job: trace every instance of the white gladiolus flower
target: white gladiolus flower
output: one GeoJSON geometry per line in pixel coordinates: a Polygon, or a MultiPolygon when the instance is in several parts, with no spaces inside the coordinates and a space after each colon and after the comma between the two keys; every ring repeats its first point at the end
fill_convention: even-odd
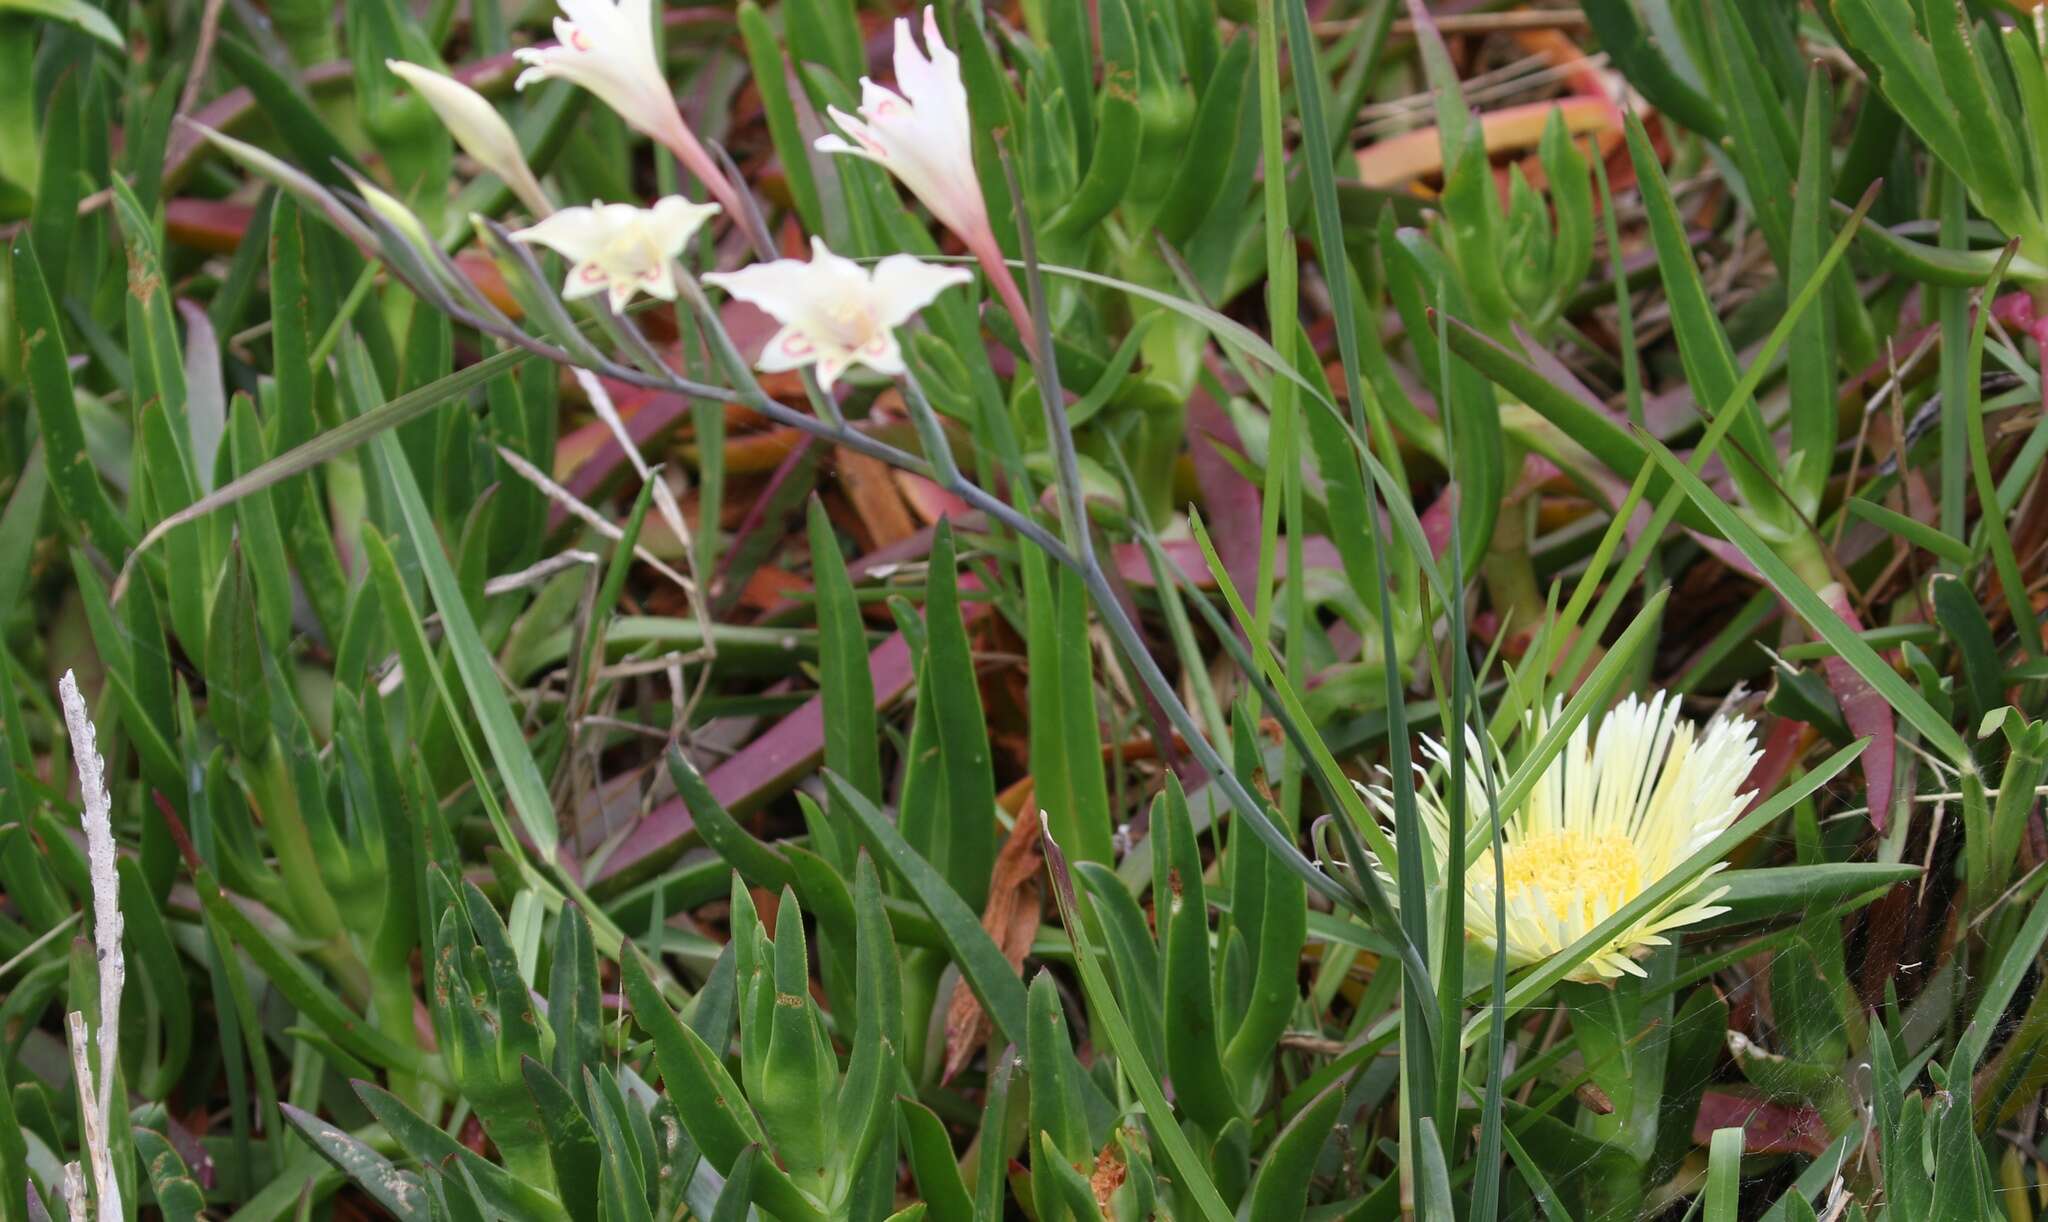
{"type": "Polygon", "coordinates": [[[919,199],[939,221],[972,245],[991,228],[972,157],[972,135],[967,96],[960,74],[960,59],[943,42],[933,8],[923,13],[926,52],[919,49],[908,18],[896,19],[894,61],[897,90],[892,90],[863,77],[858,118],[833,107],[827,113],[854,143],[831,134],[818,138],[815,147],[821,151],[863,156],[885,167],[919,199]]]}
{"type": "Polygon", "coordinates": [[[461,148],[479,164],[502,179],[533,215],[542,218],[554,211],[552,203],[527,164],[514,133],[499,111],[476,91],[451,77],[405,60],[386,59],[386,67],[407,82],[427,102],[461,148]]]}
{"type": "Polygon", "coordinates": [[[668,301],[677,295],[672,261],[707,219],[721,210],[717,204],[694,204],[680,195],[670,196],[645,209],[629,204],[599,204],[561,209],[535,225],[509,235],[516,241],[546,245],[574,262],[561,293],[568,300],[608,291],[611,309],[621,311],[638,291],[668,301]]]}
{"type": "MultiPolygon", "coordinates": [[[[1505,883],[1505,930],[1495,927],[1495,881],[1486,798],[1487,768],[1494,767],[1493,792],[1505,787],[1506,770],[1497,756],[1490,761],[1469,735],[1466,826],[1479,850],[1467,856],[1465,921],[1468,935],[1505,954],[1512,968],[1537,963],[1565,950],[1732,825],[1747,808],[1750,795],[1740,790],[1759,756],[1747,719],[1717,717],[1700,732],[1679,720],[1679,698],[1660,692],[1646,703],[1631,696],[1606,715],[1592,736],[1581,722],[1517,811],[1505,811],[1500,869],[1505,883]]],[[[1669,942],[1664,933],[1726,912],[1714,903],[1727,889],[1706,889],[1704,879],[1726,867],[1716,862],[1694,885],[1647,912],[1576,968],[1569,978],[1586,982],[1644,973],[1635,958],[1669,942]]],[[[1444,798],[1418,765],[1417,801],[1438,871],[1447,871],[1449,820],[1444,798]]],[[[1383,787],[1360,787],[1383,819],[1392,820],[1391,797],[1383,787]]],[[[1449,758],[1443,745],[1425,739],[1425,751],[1440,763],[1449,758]]]]}
{"type": "Polygon", "coordinates": [[[519,90],[534,82],[554,78],[564,79],[594,94],[635,129],[667,146],[737,221],[742,219],[738,194],[682,118],[654,48],[652,0],[557,0],[563,15],[553,19],[558,46],[520,49],[514,54],[526,66],[514,83],[519,90]]]}
{"type": "Polygon", "coordinates": [[[931,265],[905,254],[887,256],[870,269],[831,252],[821,239],[812,238],[813,256],[809,262],[787,259],[758,263],[734,272],[702,277],[740,300],[756,305],[783,324],[764,347],[756,367],[769,373],[814,365],[821,384],[828,389],[850,365],[861,364],[891,377],[905,372],[900,347],[893,332],[949,286],[969,283],[972,275],[964,269],[931,265]]]}
{"type": "Polygon", "coordinates": [[[657,57],[653,40],[651,0],[557,0],[563,13],[552,21],[559,45],[542,48],[520,48],[514,56],[526,66],[514,83],[519,90],[536,81],[554,78],[566,79],[598,96],[603,102],[643,133],[661,138],[669,124],[678,121],[674,99],[657,57]]]}
{"type": "Polygon", "coordinates": [[[853,143],[832,134],[821,137],[814,145],[820,151],[862,156],[883,166],[974,254],[1028,347],[1037,342],[1030,309],[1018,289],[992,228],[974,165],[972,125],[958,57],[944,42],[932,7],[923,12],[926,50],[920,50],[907,17],[895,22],[895,91],[862,78],[863,97],[857,117],[831,107],[828,115],[853,143]]]}
{"type": "MultiPolygon", "coordinates": [[[[115,843],[111,827],[111,800],[104,781],[104,764],[96,748],[96,731],[71,671],[67,671],[59,682],[60,697],[78,773],[94,915],[94,939],[99,979],[96,1041],[100,1070],[96,1081],[88,1056],[84,1015],[74,1010],[67,1019],[75,1075],[81,1099],[82,1126],[98,1217],[118,1219],[124,1215],[109,1144],[114,1108],[113,1084],[118,1060],[120,1002],[126,972],[122,947],[124,920],[119,906],[115,843]]],[[[66,1194],[69,1198],[75,1185],[67,1171],[66,1194]]]]}

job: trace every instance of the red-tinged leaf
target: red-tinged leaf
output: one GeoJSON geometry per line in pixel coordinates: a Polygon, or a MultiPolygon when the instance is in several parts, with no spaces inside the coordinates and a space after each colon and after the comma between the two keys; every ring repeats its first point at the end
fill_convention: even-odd
{"type": "Polygon", "coordinates": [[[1434,556],[1440,559],[1449,547],[1451,531],[1455,521],[1458,505],[1458,488],[1454,485],[1446,487],[1436,500],[1429,505],[1419,517],[1423,532],[1434,556]]]}
{"type": "Polygon", "coordinates": [[[1762,753],[1742,787],[1752,792],[1751,800],[1744,813],[1754,809],[1779,787],[1804,749],[1811,732],[1805,723],[1780,716],[1773,719],[1765,734],[1762,753]]]}
{"type": "Polygon", "coordinates": [[[718,568],[711,585],[714,614],[722,614],[729,596],[728,591],[736,576],[742,584],[785,532],[785,517],[800,497],[805,496],[815,485],[816,466],[815,457],[822,445],[806,435],[793,446],[774,469],[765,486],[756,492],[729,544],[721,550],[718,568]]]}
{"type": "Polygon", "coordinates": [[[1726,541],[1698,531],[1688,530],[1688,534],[1707,552],[1732,570],[1752,580],[1763,582],[1763,576],[1738,548],[1726,541]]]}
{"type": "Polygon", "coordinates": [[[897,484],[891,477],[892,469],[879,459],[846,447],[834,448],[831,459],[839,488],[853,508],[865,536],[863,551],[870,551],[903,541],[917,533],[918,528],[897,484]]]}
{"type": "MultiPolygon", "coordinates": [[[[1243,452],[1242,441],[1227,414],[1204,391],[1196,390],[1189,399],[1190,456],[1203,503],[1203,518],[1226,572],[1239,590],[1254,590],[1261,542],[1261,492],[1223,451],[1243,452]]],[[[1196,552],[1194,568],[1207,578],[1206,566],[1196,552]]],[[[1136,576],[1126,573],[1127,580],[1138,581],[1136,576]]]]}
{"type": "Polygon", "coordinates": [[[2025,292],[2013,292],[1997,298],[1993,303],[1993,316],[2009,331],[2032,333],[2037,325],[2036,309],[2031,295],[2025,292]]]}
{"type": "Polygon", "coordinates": [[[733,300],[724,304],[718,312],[736,348],[750,363],[757,359],[762,349],[781,325],[764,311],[749,303],[733,300]]]}
{"type": "MultiPolygon", "coordinates": [[[[1348,663],[1359,657],[1363,649],[1363,638],[1359,631],[1347,621],[1340,620],[1330,626],[1327,635],[1331,651],[1338,663],[1348,663]]],[[[1329,671],[1321,675],[1311,677],[1308,685],[1311,689],[1327,678],[1329,671]]]]}
{"type": "MultiPolygon", "coordinates": [[[[1197,543],[1193,539],[1160,540],[1161,549],[1182,578],[1197,589],[1214,590],[1217,584],[1197,543]]],[[[1123,581],[1135,587],[1152,588],[1155,582],[1147,551],[1141,542],[1117,544],[1112,550],[1115,571],[1123,581]]],[[[1325,536],[1315,535],[1303,540],[1303,566],[1310,571],[1321,568],[1341,570],[1341,561],[1334,543],[1325,536]]],[[[1287,576],[1287,549],[1283,538],[1274,568],[1276,578],[1287,576]]]]}
{"type": "Polygon", "coordinates": [[[1793,1153],[1816,1156],[1828,1149],[1829,1137],[1826,1122],[1811,1105],[1782,1103],[1721,1089],[1710,1089],[1703,1093],[1693,1128],[1693,1140],[1700,1145],[1708,1144],[1715,1129],[1739,1126],[1744,1132],[1744,1153],[1749,1155],[1793,1153]]]}
{"type": "MultiPolygon", "coordinates": [[[[933,536],[932,528],[923,528],[901,541],[876,550],[848,563],[848,574],[855,582],[875,578],[902,565],[922,561],[929,555],[933,536]]],[[[762,609],[760,619],[769,622],[778,622],[797,611],[795,600],[783,599],[762,609]]],[[[965,533],[986,529],[980,516],[976,513],[965,520],[954,519],[955,530],[965,533]]],[[[880,607],[869,607],[866,614],[878,621],[887,617],[880,607]]]]}
{"type": "MultiPolygon", "coordinates": [[[[555,475],[579,499],[588,499],[602,486],[625,460],[624,450],[606,422],[595,418],[563,435],[556,444],[555,475]]],[[[601,378],[628,436],[645,452],[657,436],[687,417],[691,404],[680,395],[651,390],[601,378]]],[[[556,505],[553,515],[563,512],[556,505]]]]}
{"type": "MultiPolygon", "coordinates": [[[[824,754],[823,702],[815,696],[715,768],[704,778],[713,795],[735,816],[748,813],[787,790],[817,767],[824,754]]],[[[622,874],[637,874],[656,867],[669,858],[695,825],[689,810],[679,798],[656,807],[631,832],[603,864],[592,883],[599,883],[622,874]]],[[[900,634],[892,634],[870,653],[869,664],[877,708],[887,707],[909,691],[915,679],[908,644],[900,634]]],[[[962,598],[961,617],[970,624],[989,612],[990,603],[962,598]]],[[[960,585],[962,594],[981,588],[977,579],[963,574],[960,585]]]]}
{"type": "MultiPolygon", "coordinates": [[[[210,129],[231,134],[257,113],[257,102],[246,87],[238,86],[208,103],[190,116],[196,125],[175,124],[166,142],[163,181],[166,190],[171,189],[184,179],[194,164],[207,152],[209,145],[200,129],[210,129]]],[[[310,93],[351,76],[354,67],[345,59],[308,67],[298,78],[310,93]]]]}
{"type": "Polygon", "coordinates": [[[255,210],[251,205],[179,196],[165,203],[165,225],[167,238],[173,243],[214,254],[228,254],[237,249],[252,222],[255,210]]]}
{"type": "Polygon", "coordinates": [[[903,499],[917,519],[930,527],[942,519],[950,519],[957,524],[970,517],[979,518],[978,512],[971,509],[964,500],[947,491],[927,477],[910,472],[898,470],[892,473],[903,499]]]}
{"type": "Polygon", "coordinates": [[[481,250],[471,247],[458,252],[454,257],[455,264],[465,277],[480,291],[489,302],[509,318],[516,321],[523,317],[523,306],[511,289],[497,263],[481,250]]]}
{"type": "MultiPolygon", "coordinates": [[[[1872,738],[1860,761],[1868,789],[1868,807],[1873,828],[1881,833],[1886,830],[1893,795],[1896,736],[1894,713],[1889,704],[1847,660],[1833,654],[1823,660],[1823,672],[1853,734],[1872,738]]],[[[1818,594],[1851,629],[1860,632],[1863,627],[1841,584],[1832,582],[1818,594]]]]}
{"type": "Polygon", "coordinates": [[[1540,455],[1532,453],[1524,456],[1519,475],[1504,497],[1505,502],[1517,501],[1555,482],[1564,481],[1565,472],[1550,460],[1540,455]]]}
{"type": "Polygon", "coordinates": [[[738,604],[758,613],[772,607],[782,606],[808,595],[812,584],[802,577],[773,565],[764,564],[752,570],[738,597],[738,604]]]}

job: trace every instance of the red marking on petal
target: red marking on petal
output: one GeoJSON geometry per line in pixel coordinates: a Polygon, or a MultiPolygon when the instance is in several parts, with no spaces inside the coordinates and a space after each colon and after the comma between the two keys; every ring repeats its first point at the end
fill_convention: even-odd
{"type": "Polygon", "coordinates": [[[807,339],[800,335],[791,335],[785,339],[782,346],[786,353],[793,356],[801,356],[810,354],[814,350],[812,344],[807,339]]]}
{"type": "Polygon", "coordinates": [[[588,38],[581,29],[572,27],[569,37],[570,44],[579,52],[589,52],[592,48],[588,38]]]}
{"type": "Polygon", "coordinates": [[[578,270],[579,276],[586,282],[595,283],[604,281],[607,277],[605,271],[595,264],[587,264],[578,270]]]}

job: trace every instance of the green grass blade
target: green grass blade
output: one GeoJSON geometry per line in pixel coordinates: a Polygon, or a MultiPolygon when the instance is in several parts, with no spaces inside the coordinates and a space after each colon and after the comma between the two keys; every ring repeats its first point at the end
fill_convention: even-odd
{"type": "Polygon", "coordinates": [[[1204,1165],[1175,1119],[1173,1108],[1146,1063],[1137,1042],[1115,1004],[1112,989],[1087,941],[1085,924],[1064,854],[1047,833],[1040,837],[1063,921],[1076,945],[1075,964],[1081,976],[1093,1022],[1116,1055],[1120,1070],[1143,1106],[1147,1121],[1179,1178],[1179,1183],[1208,1222],[1230,1222],[1233,1216],[1224,1203],[1204,1165]]]}
{"type": "Polygon", "coordinates": [[[1504,786],[1497,802],[1505,818],[1514,815],[1577,727],[1594,709],[1605,708],[1619,683],[1636,661],[1637,651],[1650,643],[1658,622],[1658,615],[1669,596],[1668,587],[1651,595],[1592,673],[1583,681],[1557,717],[1546,724],[1545,730],[1504,786]]]}
{"type": "Polygon", "coordinates": [[[410,469],[394,438],[387,434],[379,438],[379,457],[398,496],[400,514],[431,591],[472,710],[520,823],[542,861],[552,866],[556,862],[559,836],[553,805],[529,745],[512,714],[493,663],[484,646],[410,469]]]}
{"type": "Polygon", "coordinates": [[[51,488],[63,512],[81,534],[107,557],[125,555],[131,535],[112,503],[90,458],[78,411],[63,336],[63,328],[51,290],[44,280],[36,251],[27,231],[17,234],[11,251],[17,328],[22,348],[22,363],[40,427],[51,488]]]}
{"type": "Polygon", "coordinates": [[[524,349],[513,348],[498,352],[429,385],[418,388],[370,407],[330,430],[262,464],[154,525],[136,544],[125,564],[122,580],[116,584],[117,595],[125,585],[127,570],[142,553],[172,530],[235,502],[255,491],[263,490],[348,452],[436,408],[464,398],[471,391],[533,356],[524,349]]]}
{"type": "Polygon", "coordinates": [[[1645,440],[1674,481],[1713,521],[1718,530],[1745,555],[1782,599],[1876,690],[1888,704],[1917,729],[1931,746],[1960,768],[1968,761],[1969,751],[1953,727],[1802,579],[1738,512],[1734,510],[1669,449],[1645,433],[1645,440]]]}
{"type": "MultiPolygon", "coordinates": [[[[1979,554],[1988,546],[2014,624],[2033,624],[2037,617],[2028,602],[2026,580],[2022,575],[2004,515],[1998,511],[1996,483],[1985,430],[1982,377],[1984,348],[1991,311],[1989,305],[2019,244],[2009,243],[1975,308],[1963,380],[1968,389],[1964,401],[1968,458],[1981,509],[1979,523],[1981,537],[1972,552],[1979,554]]],[[[2028,655],[2037,658],[2045,656],[2039,631],[2020,631],[2018,635],[2028,655]]]]}
{"type": "Polygon", "coordinates": [[[946,798],[944,830],[938,842],[945,846],[943,870],[970,909],[980,911],[986,897],[995,858],[995,796],[987,723],[962,611],[952,529],[942,520],[936,531],[928,569],[925,610],[927,678],[946,798]]]}
{"type": "Polygon", "coordinates": [[[312,1113],[284,1103],[281,1108],[287,1119],[313,1146],[337,1168],[357,1182],[369,1196],[403,1222],[426,1222],[430,1215],[426,1193],[414,1176],[400,1172],[390,1160],[359,1138],[321,1119],[312,1113]]]}
{"type": "Polygon", "coordinates": [[[1631,115],[1627,125],[1628,143],[1642,189],[1643,199],[1686,375],[1698,409],[1704,414],[1710,406],[1734,417],[1732,436],[1739,453],[1728,457],[1728,467],[1750,508],[1775,522],[1784,519],[1786,506],[1776,488],[1779,475],[1773,448],[1750,390],[1742,390],[1732,347],[1709,298],[1660,163],[1639,120],[1631,115]]]}
{"type": "Polygon", "coordinates": [[[1741,1128],[1723,1128],[1713,1131],[1709,1152],[1708,1177],[1705,1193],[1704,1222],[1737,1222],[1738,1217],[1744,1132],[1741,1128]]]}
{"type": "Polygon", "coordinates": [[[961,972],[1006,1041],[1023,1046],[1026,1032],[1026,997],[1024,985],[981,925],[979,919],[934,866],[916,853],[897,831],[893,822],[841,777],[828,771],[824,776],[829,790],[852,815],[874,855],[905,881],[936,922],[961,972]]]}
{"type": "MultiPolygon", "coordinates": [[[[377,434],[378,458],[396,498],[400,517],[443,622],[445,635],[483,738],[518,819],[543,863],[556,864],[559,834],[553,803],[528,743],[507,701],[493,660],[483,644],[459,580],[448,561],[432,517],[397,438],[387,431],[377,434]]],[[[376,383],[368,365],[368,353],[358,344],[349,344],[343,357],[359,394],[374,394],[376,383]]]]}
{"type": "Polygon", "coordinates": [[[1971,1021],[1957,1045],[1957,1057],[1964,1063],[1974,1064],[1982,1056],[1998,1029],[1998,1022],[2033,965],[2044,941],[2048,941],[2048,891],[2035,901],[2025,921],[2000,958],[1973,1013],[1971,1021]]]}
{"type": "Polygon", "coordinates": [[[1888,534],[1892,534],[1949,562],[1959,569],[1968,567],[1974,561],[1968,545],[1936,528],[1868,500],[1858,497],[1845,500],[1843,507],[1847,512],[1872,524],[1888,534]]]}
{"type": "Polygon", "coordinates": [[[822,504],[813,498],[807,510],[807,524],[820,643],[820,693],[824,704],[825,766],[843,776],[869,800],[880,801],[883,795],[868,641],[848,570],[822,504]]]}

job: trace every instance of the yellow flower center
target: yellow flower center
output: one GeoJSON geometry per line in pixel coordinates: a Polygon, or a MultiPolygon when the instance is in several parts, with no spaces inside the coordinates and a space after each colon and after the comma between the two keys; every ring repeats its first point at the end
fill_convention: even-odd
{"type": "Polygon", "coordinates": [[[1531,888],[1540,888],[1545,903],[1558,919],[1567,919],[1577,910],[1582,919],[1591,920],[1596,907],[1610,913],[1636,895],[1643,886],[1641,862],[1633,842],[1625,834],[1592,835],[1574,830],[1539,833],[1507,845],[1502,865],[1506,892],[1511,896],[1531,888]]]}
{"type": "Polygon", "coordinates": [[[874,317],[864,302],[848,297],[835,302],[823,310],[823,322],[832,339],[849,351],[859,351],[875,337],[877,329],[874,317]]]}
{"type": "Polygon", "coordinates": [[[616,233],[605,246],[597,260],[613,276],[620,279],[653,279],[660,271],[666,257],[645,227],[635,224],[616,233]]]}

